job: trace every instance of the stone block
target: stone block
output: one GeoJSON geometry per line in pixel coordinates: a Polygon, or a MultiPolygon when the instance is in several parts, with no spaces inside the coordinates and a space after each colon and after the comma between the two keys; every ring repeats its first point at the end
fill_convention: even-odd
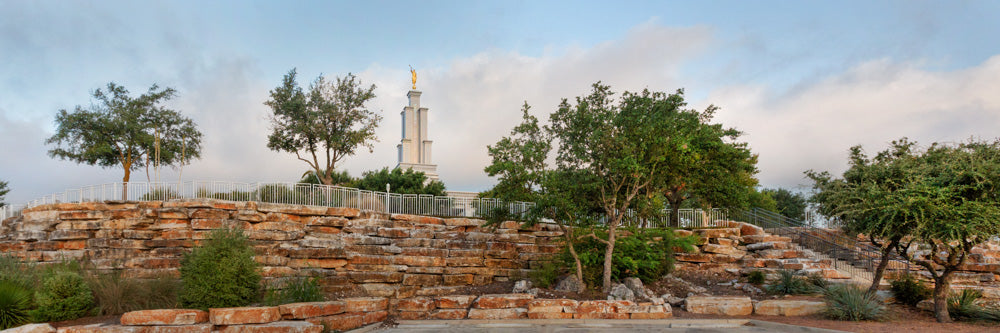
{"type": "Polygon", "coordinates": [[[468,319],[502,320],[513,319],[528,319],[526,308],[495,308],[487,309],[471,308],[468,313],[468,319]]]}
{"type": "Polygon", "coordinates": [[[466,319],[468,316],[469,310],[464,308],[459,309],[437,309],[429,312],[429,319],[448,320],[455,320],[466,319]]]}
{"type": "Polygon", "coordinates": [[[311,318],[306,320],[307,322],[318,325],[324,325],[331,330],[345,331],[357,328],[363,326],[365,321],[364,313],[345,313],[336,315],[311,318]]]}
{"type": "Polygon", "coordinates": [[[401,299],[396,302],[395,309],[398,311],[429,311],[435,309],[435,299],[428,297],[412,297],[414,298],[401,299]]]}
{"type": "Polygon", "coordinates": [[[391,214],[390,219],[398,221],[402,221],[409,222],[416,224],[444,225],[444,219],[435,217],[405,214],[391,214]]]}
{"type": "Polygon", "coordinates": [[[630,319],[645,319],[649,320],[654,319],[669,319],[673,317],[672,312],[661,312],[657,313],[633,313],[629,314],[630,319]]]}
{"type": "Polygon", "coordinates": [[[339,314],[345,312],[345,303],[340,301],[331,301],[329,302],[309,302],[286,304],[278,306],[279,311],[283,319],[304,319],[339,314]]]}
{"type": "Polygon", "coordinates": [[[435,306],[440,309],[465,309],[470,307],[477,296],[465,295],[454,295],[452,296],[439,296],[434,298],[435,302],[435,306]]]}
{"type": "Polygon", "coordinates": [[[766,233],[764,229],[758,226],[747,223],[741,222],[737,224],[740,231],[740,235],[745,237],[746,236],[761,235],[765,235],[766,233]]]}
{"type": "Polygon", "coordinates": [[[28,324],[12,328],[7,329],[2,332],[6,333],[55,333],[57,330],[47,323],[35,323],[33,324],[28,324]]]}
{"type": "Polygon", "coordinates": [[[214,308],[209,310],[209,319],[212,324],[217,325],[263,324],[281,320],[281,315],[278,307],[242,307],[238,308],[214,308]]]}
{"type": "Polygon", "coordinates": [[[330,215],[344,217],[352,218],[360,216],[360,210],[355,208],[337,207],[331,207],[326,209],[325,215],[330,215]]]}
{"type": "Polygon", "coordinates": [[[726,238],[734,236],[740,236],[740,229],[736,228],[712,228],[708,229],[697,229],[693,232],[703,238],[726,238]]]}
{"type": "Polygon", "coordinates": [[[826,307],[826,303],[819,301],[795,300],[782,300],[765,300],[754,303],[754,313],[758,315],[785,316],[804,316],[818,314],[824,311],[826,307]]]}
{"type": "Polygon", "coordinates": [[[574,313],[579,303],[578,301],[567,299],[536,299],[528,302],[527,308],[529,313],[540,313],[544,312],[553,313],[563,312],[568,313],[574,313]]]}
{"type": "Polygon", "coordinates": [[[627,313],[610,313],[593,312],[589,313],[574,313],[573,316],[574,319],[629,319],[630,315],[627,313]]]}
{"type": "Polygon", "coordinates": [[[324,268],[328,269],[333,268],[339,268],[347,265],[348,261],[344,259],[290,259],[287,266],[294,268],[324,268]]]}
{"type": "Polygon", "coordinates": [[[361,297],[357,298],[347,298],[342,300],[345,305],[345,311],[350,312],[365,312],[382,311],[387,310],[388,302],[387,298],[373,297],[361,297]]]}
{"type": "Polygon", "coordinates": [[[733,256],[741,256],[746,253],[742,252],[744,251],[739,250],[732,246],[728,246],[716,244],[706,244],[700,248],[704,252],[710,253],[723,254],[733,256]]]}
{"type": "MultiPolygon", "coordinates": [[[[587,314],[614,313],[618,312],[618,309],[625,306],[632,306],[636,303],[626,300],[618,301],[594,300],[592,301],[581,301],[576,308],[576,313],[587,314]]],[[[628,319],[627,316],[624,318],[602,318],[605,319],[628,319]]],[[[603,319],[599,318],[593,317],[590,319],[603,319]]],[[[585,318],[583,317],[574,317],[577,318],[585,318]]]]}
{"type": "Polygon", "coordinates": [[[750,297],[725,297],[703,296],[692,296],[685,299],[685,309],[689,312],[693,313],[722,315],[731,316],[737,316],[750,315],[753,311],[753,305],[750,297]]]}
{"type": "Polygon", "coordinates": [[[235,325],[225,326],[215,331],[221,333],[319,333],[323,332],[323,326],[304,321],[280,321],[264,324],[242,325],[235,325]]]}
{"type": "Polygon", "coordinates": [[[428,319],[430,313],[426,311],[397,311],[396,317],[400,320],[421,320],[428,319]]]}
{"type": "Polygon", "coordinates": [[[534,299],[534,296],[530,294],[489,294],[487,295],[482,295],[474,302],[473,307],[480,309],[495,309],[518,308],[525,308],[529,302],[534,299]]]}
{"type": "Polygon", "coordinates": [[[434,257],[412,256],[392,256],[393,263],[398,265],[417,266],[446,266],[446,259],[441,257],[434,257]]]}

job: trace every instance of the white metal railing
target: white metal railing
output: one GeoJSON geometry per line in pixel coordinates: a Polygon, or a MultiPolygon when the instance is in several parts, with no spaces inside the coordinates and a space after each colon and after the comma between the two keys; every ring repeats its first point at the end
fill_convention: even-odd
{"type": "MultiPolygon", "coordinates": [[[[100,202],[112,200],[141,201],[189,198],[211,198],[235,201],[250,201],[336,207],[346,207],[394,213],[437,216],[482,217],[481,213],[490,212],[498,208],[504,209],[512,216],[524,214],[535,205],[531,202],[508,202],[498,199],[461,196],[439,196],[391,193],[336,186],[282,182],[270,183],[251,183],[216,181],[191,181],[179,183],[151,182],[111,183],[68,189],[63,192],[42,197],[21,205],[8,205],[0,208],[0,221],[20,215],[23,209],[40,205],[56,203],[100,202]]],[[[679,214],[679,227],[713,227],[716,221],[727,219],[723,209],[704,210],[698,209],[680,209],[679,214]]],[[[638,218],[631,210],[623,224],[638,227],[664,227],[669,225],[670,210],[665,209],[657,219],[638,218]]]]}
{"type": "Polygon", "coordinates": [[[389,193],[336,186],[282,182],[270,183],[250,183],[215,181],[191,181],[179,183],[134,182],[101,184],[70,189],[36,199],[22,205],[10,205],[0,208],[0,221],[17,216],[25,208],[54,203],[102,202],[111,200],[140,201],[188,198],[211,198],[235,201],[248,201],[338,207],[346,207],[395,213],[443,216],[477,217],[477,211],[486,211],[501,207],[514,214],[525,213],[535,203],[523,202],[506,202],[497,199],[389,193]]]}

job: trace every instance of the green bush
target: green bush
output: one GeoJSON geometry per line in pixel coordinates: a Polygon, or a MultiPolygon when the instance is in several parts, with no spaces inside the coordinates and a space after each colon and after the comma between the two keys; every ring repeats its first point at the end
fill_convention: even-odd
{"type": "Polygon", "coordinates": [[[260,279],[259,266],[253,259],[254,253],[249,241],[241,229],[218,229],[213,231],[200,247],[196,248],[182,259],[180,270],[182,285],[180,300],[182,307],[200,309],[247,306],[252,303],[258,295],[260,279]]]}
{"type": "Polygon", "coordinates": [[[277,288],[268,288],[264,301],[265,305],[273,306],[292,303],[303,302],[316,302],[324,300],[324,295],[320,286],[318,278],[312,277],[293,277],[286,278],[284,282],[278,285],[277,288]]]}
{"type": "Polygon", "coordinates": [[[933,292],[931,288],[919,280],[912,274],[898,274],[890,282],[892,294],[896,300],[906,305],[915,306],[921,301],[930,298],[933,292]]]}
{"type": "Polygon", "coordinates": [[[833,319],[842,320],[858,321],[865,320],[880,320],[884,318],[886,314],[886,308],[875,294],[869,294],[866,288],[851,284],[845,284],[832,286],[827,289],[824,296],[827,304],[826,315],[833,319]]]}
{"type": "Polygon", "coordinates": [[[529,272],[529,278],[535,286],[542,288],[547,288],[555,284],[558,280],[562,272],[562,268],[558,262],[547,261],[542,263],[540,267],[533,269],[529,272]]]}
{"type": "Polygon", "coordinates": [[[747,281],[751,284],[758,285],[760,285],[766,282],[766,273],[763,271],[759,270],[755,270],[748,273],[747,281]]]}
{"type": "Polygon", "coordinates": [[[36,309],[30,312],[34,320],[43,322],[68,320],[83,317],[91,313],[94,303],[92,292],[81,275],[75,271],[65,270],[57,270],[43,278],[41,289],[35,292],[36,309]]]}
{"type": "Polygon", "coordinates": [[[29,290],[22,285],[14,281],[4,279],[0,281],[0,330],[4,330],[10,328],[19,326],[29,322],[32,296],[29,290]]]}
{"type": "MultiPolygon", "coordinates": [[[[672,229],[647,229],[625,228],[619,232],[612,259],[612,280],[620,280],[626,277],[637,277],[647,283],[657,280],[673,270],[675,249],[686,251],[692,251],[698,240],[697,236],[675,237],[672,229]]],[[[587,284],[592,286],[601,285],[605,250],[605,244],[592,238],[585,238],[576,242],[575,247],[583,266],[584,279],[587,284]]],[[[564,267],[575,267],[567,248],[561,256],[564,267]]],[[[596,229],[594,234],[606,239],[606,231],[596,229]]]]}
{"type": "Polygon", "coordinates": [[[807,279],[798,275],[794,271],[788,270],[783,270],[779,272],[779,279],[773,284],[767,287],[767,292],[774,294],[797,295],[815,293],[817,290],[807,279]]]}

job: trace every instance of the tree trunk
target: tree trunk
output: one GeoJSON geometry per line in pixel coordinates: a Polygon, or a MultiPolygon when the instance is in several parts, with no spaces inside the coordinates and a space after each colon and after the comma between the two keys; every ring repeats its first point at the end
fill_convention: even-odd
{"type": "Polygon", "coordinates": [[[935,278],[934,299],[934,310],[937,321],[943,323],[948,323],[952,322],[947,306],[947,299],[950,288],[950,279],[951,271],[946,269],[940,276],[935,278]]]}
{"type": "Polygon", "coordinates": [[[123,195],[122,200],[128,200],[128,183],[130,179],[130,165],[125,168],[125,170],[123,180],[123,195]]]}
{"type": "Polygon", "coordinates": [[[889,255],[893,249],[897,246],[900,240],[895,238],[893,238],[885,247],[881,249],[881,259],[874,273],[872,284],[868,291],[869,294],[873,294],[877,292],[881,280],[884,274],[884,272],[889,262],[889,255]]]}
{"type": "MultiPolygon", "coordinates": [[[[586,284],[583,279],[582,264],[579,258],[578,254],[575,250],[572,237],[567,237],[567,243],[569,251],[573,259],[575,264],[576,276],[580,283],[577,292],[584,292],[586,289],[586,284]]],[[[567,233],[570,235],[572,233],[567,233]]]]}
{"type": "Polygon", "coordinates": [[[672,228],[678,228],[680,227],[679,223],[679,219],[680,201],[675,202],[669,201],[670,207],[671,205],[670,226],[672,228]]]}
{"type": "Polygon", "coordinates": [[[603,283],[602,289],[604,293],[610,292],[611,286],[611,280],[613,259],[613,255],[615,240],[616,229],[618,221],[613,218],[609,221],[608,228],[608,241],[605,255],[603,277],[602,283],[603,283]]]}

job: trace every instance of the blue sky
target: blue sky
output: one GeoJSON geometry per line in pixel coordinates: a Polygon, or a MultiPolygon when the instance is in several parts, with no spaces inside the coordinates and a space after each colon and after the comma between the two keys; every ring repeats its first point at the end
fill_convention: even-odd
{"type": "MultiPolygon", "coordinates": [[[[395,146],[399,139],[399,111],[405,103],[410,64],[418,70],[424,105],[431,109],[430,137],[434,142],[434,159],[449,190],[484,190],[494,182],[481,171],[488,161],[485,146],[505,135],[519,120],[519,105],[526,100],[543,119],[561,99],[586,94],[589,84],[601,80],[618,90],[654,89],[666,92],[685,87],[691,107],[721,106],[717,120],[745,131],[744,138],[759,155],[762,185],[805,189],[804,169],[842,171],[848,147],[863,143],[871,152],[904,135],[924,143],[1000,137],[1000,1],[716,1],[584,2],[524,1],[214,2],[0,1],[0,145],[7,150],[0,165],[0,179],[12,183],[7,202],[17,203],[67,188],[121,180],[121,171],[80,165],[47,157],[44,139],[52,133],[55,111],[90,104],[90,92],[113,80],[140,94],[153,83],[176,88],[180,95],[167,104],[196,120],[205,136],[203,158],[184,168],[185,180],[292,181],[307,168],[292,155],[266,150],[267,94],[288,70],[296,66],[303,80],[354,73],[378,86],[372,107],[384,115],[375,152],[350,157],[342,166],[354,174],[395,164],[395,146]]],[[[141,171],[132,180],[146,180],[141,171]]]]}

